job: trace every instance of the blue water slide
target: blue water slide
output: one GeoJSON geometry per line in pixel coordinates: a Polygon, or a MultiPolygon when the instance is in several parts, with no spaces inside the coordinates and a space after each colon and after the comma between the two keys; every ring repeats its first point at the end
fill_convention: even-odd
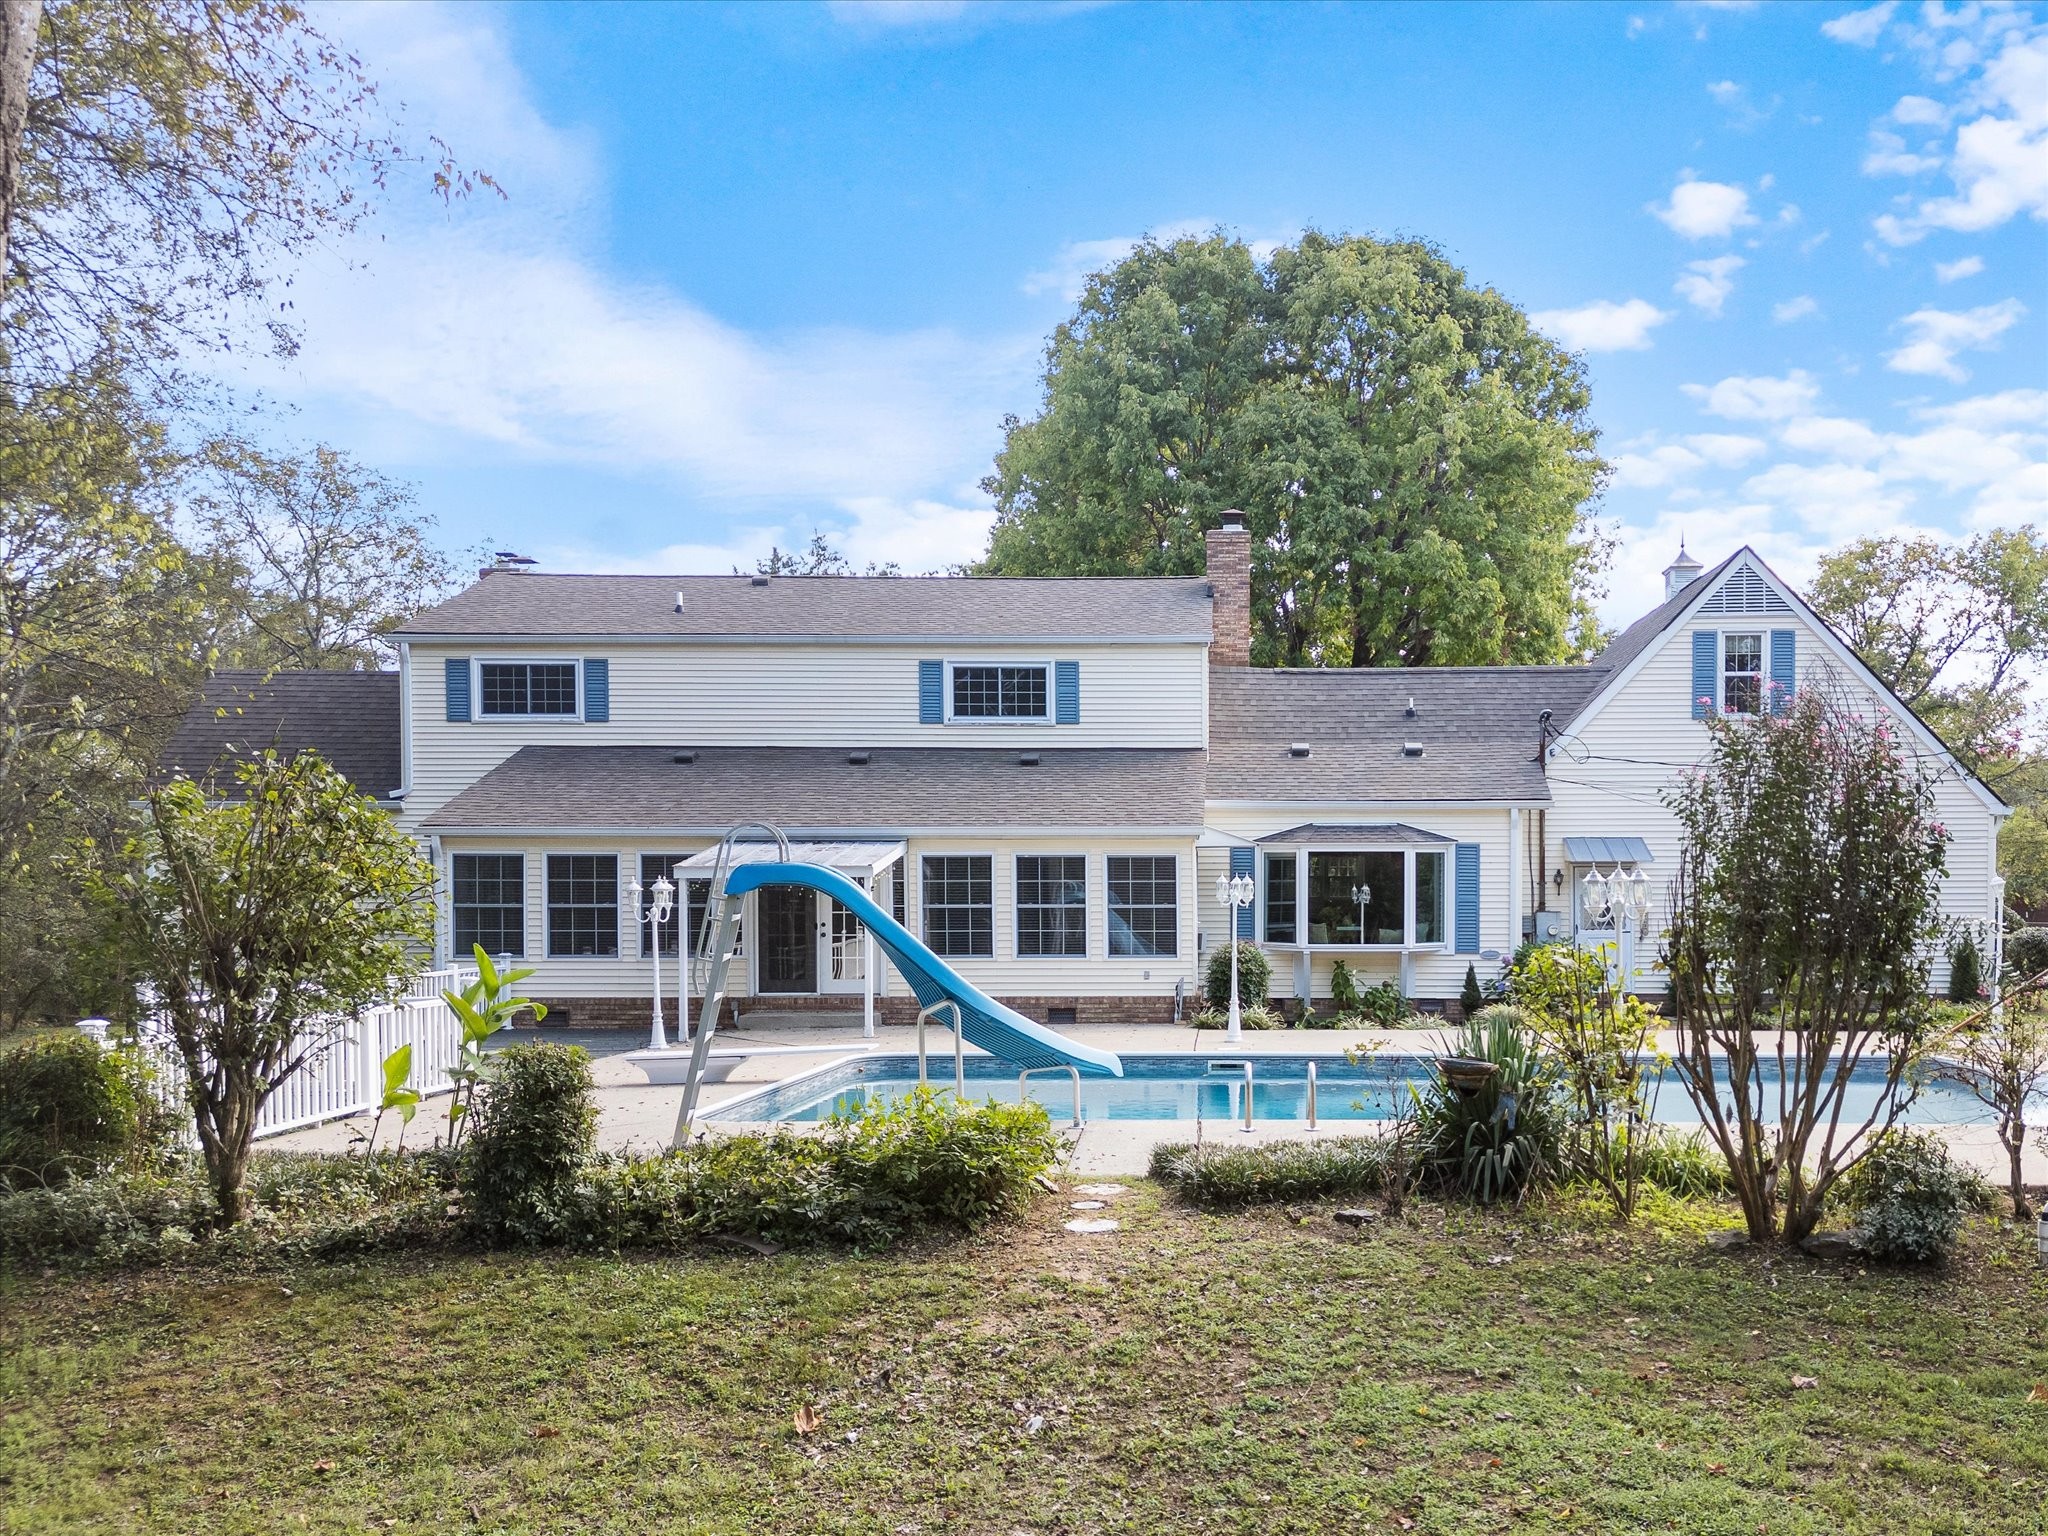
{"type": "Polygon", "coordinates": [[[1115,1053],[1078,1043],[1013,1011],[977,990],[870,898],[867,892],[837,871],[806,863],[758,862],[739,864],[726,876],[725,891],[734,896],[772,885],[797,885],[833,897],[866,925],[925,1008],[949,1001],[959,1010],[959,1032],[968,1043],[1021,1068],[1071,1067],[1091,1076],[1122,1077],[1122,1062],[1115,1053]]]}

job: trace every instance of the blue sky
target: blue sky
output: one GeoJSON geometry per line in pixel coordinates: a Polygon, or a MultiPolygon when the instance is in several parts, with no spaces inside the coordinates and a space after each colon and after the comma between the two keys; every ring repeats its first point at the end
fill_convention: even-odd
{"type": "Polygon", "coordinates": [[[1264,6],[859,4],[767,7],[422,5],[332,9],[325,23],[363,54],[417,138],[438,133],[508,190],[446,211],[402,184],[363,236],[320,260],[294,284],[307,342],[297,359],[237,376],[292,408],[289,435],[323,438],[416,485],[449,542],[518,548],[556,569],[723,570],[822,528],[855,557],[933,569],[978,553],[991,514],[980,492],[1006,414],[1036,409],[1040,351],[1085,274],[1145,235],[1224,228],[1255,242],[1288,241],[1304,227],[1426,236],[1589,358],[1604,449],[1618,469],[1600,510],[1620,541],[1604,612],[1615,621],[1641,610],[1681,531],[1703,559],[1750,541],[1797,579],[1823,549],[1862,533],[2048,522],[2048,17],[2022,6],[1264,6]]]}

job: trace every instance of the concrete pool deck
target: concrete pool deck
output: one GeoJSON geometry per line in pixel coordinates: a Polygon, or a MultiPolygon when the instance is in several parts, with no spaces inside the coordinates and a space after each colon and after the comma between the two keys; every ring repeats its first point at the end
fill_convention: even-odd
{"type": "MultiPolygon", "coordinates": [[[[769,1056],[743,1061],[725,1083],[705,1085],[699,1119],[713,1132],[760,1128],[758,1122],[720,1121],[717,1107],[766,1086],[859,1054],[915,1054],[917,1032],[910,1026],[880,1026],[872,1043],[854,1027],[791,1022],[786,1018],[721,1030],[714,1041],[718,1047],[777,1046],[815,1048],[815,1054],[769,1056]]],[[[1232,1045],[1219,1032],[1156,1025],[1075,1027],[1062,1031],[1077,1041],[1126,1054],[1245,1058],[1340,1055],[1348,1047],[1376,1041],[1395,1053],[1430,1053],[1443,1027],[1378,1031],[1312,1030],[1249,1032],[1232,1045]]],[[[592,1049],[599,1115],[598,1140],[601,1150],[655,1152],[668,1147],[683,1094],[679,1086],[651,1086],[623,1054],[645,1045],[644,1033],[561,1032],[529,1029],[513,1032],[513,1040],[566,1039],[592,1049]]],[[[1059,1107],[1064,1080],[1046,1077],[1048,1103],[1069,1144],[1069,1168],[1074,1174],[1132,1176],[1145,1174],[1152,1149],[1160,1143],[1196,1140],[1199,1122],[1171,1120],[1100,1121],[1069,1132],[1059,1107]]],[[[1374,1121],[1329,1121],[1315,1134],[1296,1121],[1275,1121],[1246,1132],[1230,1122],[1200,1122],[1200,1135],[1209,1144],[1233,1146],[1317,1136],[1370,1134],[1374,1121]]],[[[365,1115],[263,1139],[263,1150],[336,1152],[350,1149],[369,1122],[365,1115]]],[[[2004,1186],[2006,1157],[1991,1126],[1937,1127],[1957,1155],[2004,1186]]],[[[432,1141],[447,1099],[439,1095],[424,1102],[406,1137],[418,1146],[432,1141]]],[[[952,1041],[946,1030],[934,1029],[927,1038],[932,1081],[950,1082],[952,1041]]],[[[2025,1157],[2029,1183],[2048,1183],[2048,1156],[2031,1144],[2025,1157]]],[[[391,1144],[396,1127],[387,1123],[378,1144],[391,1144]]],[[[1664,1050],[1676,1043],[1667,1032],[1658,1038],[1664,1050]]]]}

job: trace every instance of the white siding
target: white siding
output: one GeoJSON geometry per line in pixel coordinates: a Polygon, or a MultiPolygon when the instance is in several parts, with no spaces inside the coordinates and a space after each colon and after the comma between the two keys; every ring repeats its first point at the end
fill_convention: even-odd
{"type": "MultiPolygon", "coordinates": [[[[1649,844],[1655,862],[1644,871],[1654,882],[1658,912],[1651,927],[1661,926],[1679,856],[1680,827],[1662,799],[1684,769],[1702,763],[1708,755],[1708,727],[1691,715],[1693,632],[1792,629],[1796,632],[1798,681],[1847,690],[1874,711],[1897,707],[1837,661],[1826,639],[1799,615],[1702,616],[1666,635],[1627,682],[1555,749],[1547,767],[1554,805],[1546,818],[1548,869],[1563,867],[1566,836],[1639,836],[1649,844]]],[[[1945,916],[1979,923],[1991,916],[1997,818],[1953,767],[1936,788],[1937,813],[1952,833],[1942,899],[1945,916]]],[[[1637,984],[1645,991],[1662,991],[1665,980],[1651,963],[1653,943],[1640,951],[1637,984]]],[[[1552,889],[1550,905],[1570,912],[1573,894],[1569,886],[1561,897],[1552,889]]],[[[1937,958],[1935,986],[1946,986],[1946,956],[1937,958]]]]}
{"type": "Polygon", "coordinates": [[[412,645],[407,696],[409,761],[403,825],[414,826],[524,745],[1084,747],[1198,747],[1206,744],[1206,648],[1196,645],[1073,645],[1050,648],[845,645],[637,645],[412,645]],[[603,655],[610,663],[610,717],[607,723],[541,720],[448,722],[445,717],[445,659],[455,657],[570,660],[603,655]],[[1081,721],[1077,724],[919,724],[918,663],[922,659],[1079,661],[1081,721]]]}
{"type": "MultiPolygon", "coordinates": [[[[949,958],[947,962],[972,984],[997,997],[1058,997],[1171,996],[1178,980],[1193,977],[1195,934],[1192,843],[1185,840],[1081,834],[1020,839],[910,839],[901,869],[907,873],[905,926],[921,934],[921,855],[928,853],[972,853],[992,856],[995,952],[993,958],[949,958]],[[1086,855],[1088,952],[1086,957],[1017,957],[1015,917],[1015,857],[1028,853],[1086,855]],[[1113,957],[1108,954],[1107,859],[1112,854],[1168,855],[1178,859],[1179,951],[1175,956],[1113,957]]],[[[439,954],[451,949],[450,860],[455,853],[520,853],[525,857],[526,955],[520,963],[537,971],[523,988],[535,997],[647,997],[653,970],[638,946],[624,887],[637,871],[641,853],[694,852],[704,844],[670,839],[583,839],[538,834],[509,839],[445,838],[441,870],[439,954]],[[551,853],[615,854],[619,860],[621,954],[616,957],[549,957],[546,952],[545,858],[551,853]]],[[[747,945],[747,964],[733,979],[734,995],[752,996],[753,946],[747,945]]],[[[879,977],[878,996],[903,995],[902,983],[891,978],[885,958],[879,977]]],[[[673,1004],[676,966],[665,958],[663,990],[673,1004]]],[[[861,991],[855,986],[847,998],[856,1004],[861,991]]]]}

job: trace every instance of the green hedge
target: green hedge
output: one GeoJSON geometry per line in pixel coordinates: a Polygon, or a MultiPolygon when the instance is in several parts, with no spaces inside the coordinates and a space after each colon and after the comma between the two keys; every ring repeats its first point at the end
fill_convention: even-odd
{"type": "Polygon", "coordinates": [[[80,1032],[37,1037],[0,1054],[0,1189],[53,1185],[127,1164],[139,1164],[163,1150],[171,1139],[172,1117],[160,1109],[151,1093],[147,1068],[133,1052],[106,1049],[80,1032]]]}
{"type": "Polygon", "coordinates": [[[1150,1164],[1150,1176],[1195,1204],[1221,1208],[1372,1193],[1382,1188],[1389,1149],[1387,1139],[1370,1137],[1334,1137],[1329,1139],[1284,1141],[1237,1147],[1195,1146],[1183,1142],[1155,1147],[1150,1164]]]}
{"type": "Polygon", "coordinates": [[[597,1117],[588,1054],[579,1047],[543,1042],[510,1047],[493,1055],[460,1162],[460,1179],[469,1217],[484,1236],[495,1241],[549,1241],[570,1217],[580,1173],[593,1151],[597,1117]]]}

